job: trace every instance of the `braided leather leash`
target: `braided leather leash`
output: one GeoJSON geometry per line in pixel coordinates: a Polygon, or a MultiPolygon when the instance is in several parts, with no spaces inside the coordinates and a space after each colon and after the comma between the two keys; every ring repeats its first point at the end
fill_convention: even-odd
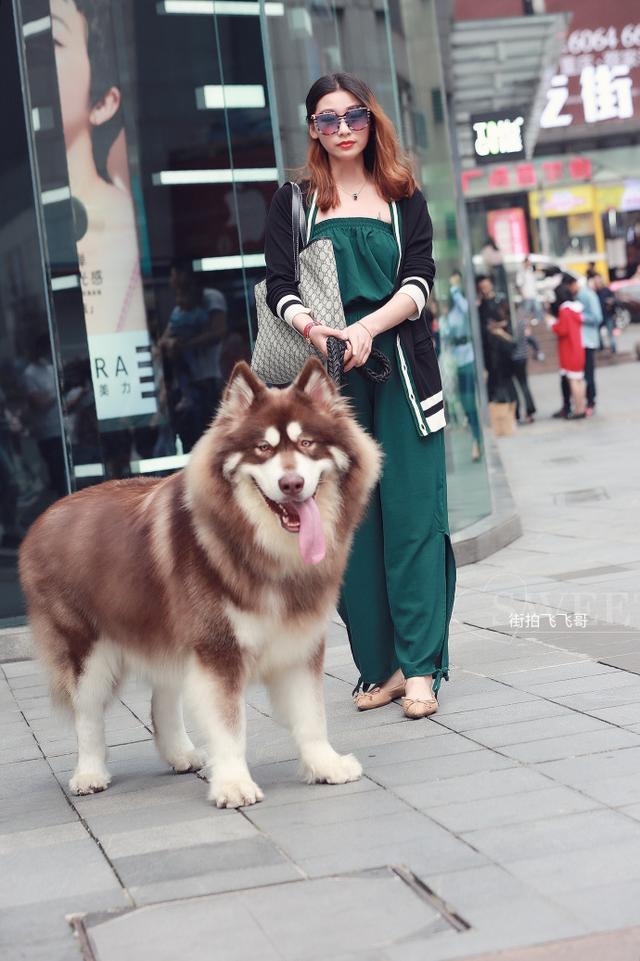
{"type": "MultiPolygon", "coordinates": [[[[365,365],[355,368],[361,375],[372,382],[381,384],[387,381],[391,372],[391,364],[386,355],[376,348],[372,348],[369,358],[365,365]],[[371,366],[372,360],[375,366],[371,366]]],[[[342,385],[344,372],[344,356],[347,346],[347,342],[335,337],[327,337],[327,372],[338,386],[342,385]]]]}

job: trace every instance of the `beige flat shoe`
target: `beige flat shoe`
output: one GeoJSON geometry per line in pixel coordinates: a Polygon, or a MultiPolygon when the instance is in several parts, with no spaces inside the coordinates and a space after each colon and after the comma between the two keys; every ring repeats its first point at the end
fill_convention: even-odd
{"type": "Polygon", "coordinates": [[[384,706],[403,696],[405,691],[404,683],[391,688],[384,688],[377,686],[366,692],[361,692],[354,696],[353,700],[355,705],[359,711],[369,710],[384,706]]]}
{"type": "Polygon", "coordinates": [[[438,703],[435,697],[426,700],[420,699],[412,699],[405,697],[402,700],[402,705],[405,716],[409,719],[419,719],[427,717],[436,713],[438,709],[438,703]]]}

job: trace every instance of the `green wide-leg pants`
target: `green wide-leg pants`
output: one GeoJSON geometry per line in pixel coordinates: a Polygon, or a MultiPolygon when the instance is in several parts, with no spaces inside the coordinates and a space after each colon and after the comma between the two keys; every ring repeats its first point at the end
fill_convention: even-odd
{"type": "MultiPolygon", "coordinates": [[[[347,628],[353,656],[360,673],[360,682],[365,686],[384,682],[399,666],[406,677],[434,675],[433,691],[438,692],[442,678],[448,679],[448,630],[453,607],[456,573],[448,523],[444,439],[442,430],[422,438],[418,433],[401,384],[395,349],[395,333],[391,330],[376,338],[376,345],[391,361],[392,375],[384,385],[373,384],[354,370],[347,374],[343,392],[350,400],[359,423],[381,444],[384,454],[383,472],[364,519],[356,533],[338,608],[347,628]]],[[[347,321],[354,322],[358,316],[351,314],[347,321]]]]}

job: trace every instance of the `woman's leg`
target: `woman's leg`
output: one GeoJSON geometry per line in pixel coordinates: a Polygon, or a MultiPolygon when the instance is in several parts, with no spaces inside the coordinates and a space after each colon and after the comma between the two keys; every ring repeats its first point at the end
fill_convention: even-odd
{"type": "MultiPolygon", "coordinates": [[[[393,642],[394,631],[389,608],[384,560],[384,541],[379,487],[375,487],[365,518],[357,530],[344,579],[338,611],[347,628],[353,657],[364,685],[378,685],[386,681],[398,668],[393,642]]],[[[343,392],[351,401],[357,418],[362,427],[375,436],[373,417],[373,386],[354,370],[347,375],[343,392]]]]}
{"type": "Polygon", "coordinates": [[[573,402],[573,407],[575,415],[581,415],[585,413],[586,399],[586,385],[584,379],[570,378],[569,380],[571,393],[573,402]]]}
{"type": "MultiPolygon", "coordinates": [[[[433,677],[433,688],[437,693],[442,677],[448,673],[448,630],[455,588],[455,568],[448,527],[444,439],[442,430],[423,438],[418,434],[404,395],[393,351],[394,335],[384,339],[384,351],[393,358],[392,375],[386,384],[376,387],[374,414],[375,432],[386,454],[380,489],[387,591],[394,628],[395,650],[399,665],[407,679],[433,677]]],[[[409,697],[416,697],[409,689],[413,686],[408,679],[407,692],[409,697]]],[[[431,686],[422,685],[427,693],[431,686]]]]}

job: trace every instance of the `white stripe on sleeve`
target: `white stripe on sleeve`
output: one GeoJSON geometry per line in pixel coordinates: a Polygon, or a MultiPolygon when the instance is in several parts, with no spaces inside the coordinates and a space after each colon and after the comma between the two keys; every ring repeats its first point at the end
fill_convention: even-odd
{"type": "Polygon", "coordinates": [[[398,292],[408,295],[413,300],[416,305],[416,311],[409,316],[408,320],[415,320],[419,318],[425,306],[426,302],[425,296],[421,287],[416,284],[404,282],[398,292]]]}

